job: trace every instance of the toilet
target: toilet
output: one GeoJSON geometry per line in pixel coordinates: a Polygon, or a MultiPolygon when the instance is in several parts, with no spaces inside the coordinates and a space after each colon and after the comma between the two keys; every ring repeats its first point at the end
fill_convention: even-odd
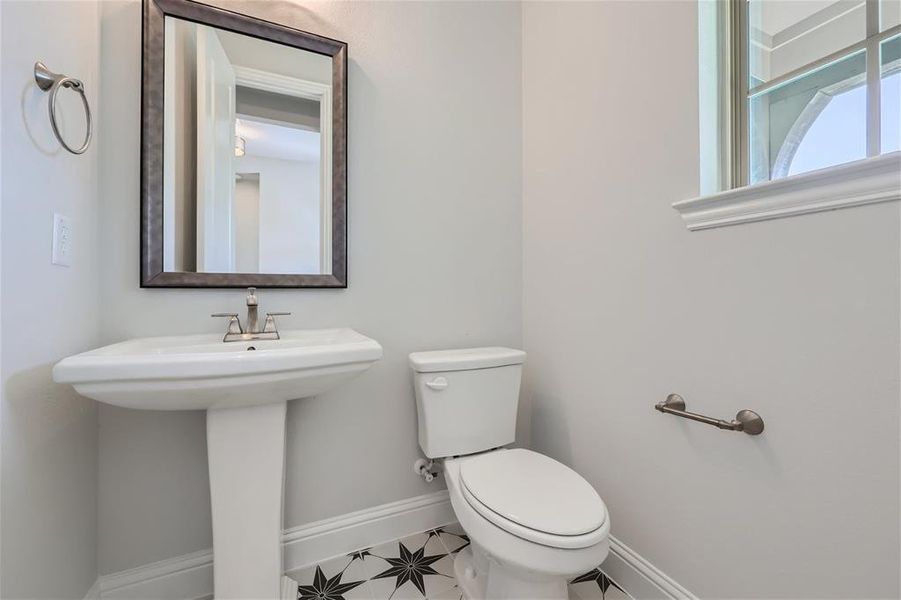
{"type": "Polygon", "coordinates": [[[504,448],[514,442],[522,365],[527,355],[521,350],[499,347],[491,347],[411,353],[409,359],[413,370],[418,417],[419,444],[426,457],[442,463],[452,507],[471,544],[455,556],[454,572],[467,600],[567,600],[567,581],[598,566],[608,554],[610,521],[604,503],[592,486],[572,469],[544,455],[529,450],[504,448]]]}

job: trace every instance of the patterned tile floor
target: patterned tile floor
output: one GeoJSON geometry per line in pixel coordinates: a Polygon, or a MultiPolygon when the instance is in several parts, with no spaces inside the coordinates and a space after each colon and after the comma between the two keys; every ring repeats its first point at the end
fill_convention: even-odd
{"type": "MultiPolygon", "coordinates": [[[[468,545],[470,541],[457,523],[324,561],[319,564],[289,572],[288,576],[298,582],[298,600],[461,600],[462,596],[454,578],[453,561],[456,553],[468,545]]],[[[574,579],[570,585],[570,599],[575,600],[630,600],[629,596],[599,569],[595,569],[574,579]]]]}

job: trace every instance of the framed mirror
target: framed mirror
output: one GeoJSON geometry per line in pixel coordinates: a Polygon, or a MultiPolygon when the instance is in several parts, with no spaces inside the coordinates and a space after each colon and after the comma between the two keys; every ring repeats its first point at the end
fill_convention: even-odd
{"type": "Polygon", "coordinates": [[[345,43],[189,0],[144,0],[142,82],[142,166],[141,287],[346,287],[346,197],[347,47],[345,43]]]}

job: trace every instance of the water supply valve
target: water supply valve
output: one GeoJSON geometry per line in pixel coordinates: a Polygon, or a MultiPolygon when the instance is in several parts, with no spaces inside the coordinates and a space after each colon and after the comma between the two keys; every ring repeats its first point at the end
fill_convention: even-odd
{"type": "Polygon", "coordinates": [[[419,458],[414,462],[413,469],[414,473],[424,478],[427,483],[431,483],[437,475],[437,472],[432,471],[435,462],[431,459],[419,458]]]}

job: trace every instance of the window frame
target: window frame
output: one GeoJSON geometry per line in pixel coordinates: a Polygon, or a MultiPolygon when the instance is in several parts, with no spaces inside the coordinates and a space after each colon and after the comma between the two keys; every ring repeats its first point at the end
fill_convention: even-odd
{"type": "Polygon", "coordinates": [[[720,22],[728,23],[728,30],[723,38],[729,56],[728,73],[721,73],[722,81],[728,81],[728,106],[720,107],[727,112],[730,129],[728,136],[729,143],[722,144],[728,156],[721,157],[721,181],[729,183],[725,189],[734,189],[750,185],[750,172],[751,142],[749,106],[751,99],[849,57],[864,49],[866,53],[865,85],[866,89],[866,157],[873,158],[881,155],[881,76],[880,49],[882,42],[901,34],[901,25],[897,25],[880,32],[880,0],[865,0],[866,35],[864,39],[751,88],[749,84],[749,14],[750,0],[727,0],[724,4],[725,19],[720,22]]]}
{"type": "MultiPolygon", "coordinates": [[[[880,203],[901,201],[901,150],[879,154],[881,130],[871,130],[873,123],[879,125],[881,84],[880,44],[901,33],[901,25],[889,28],[819,60],[792,71],[794,77],[810,72],[803,69],[822,68],[863,48],[868,50],[866,65],[868,130],[867,158],[748,185],[750,170],[750,129],[744,124],[748,122],[748,0],[699,0],[698,23],[703,40],[699,36],[699,167],[700,196],[672,203],[690,232],[880,203]]],[[[878,29],[878,0],[867,0],[867,34],[878,29]]]]}

